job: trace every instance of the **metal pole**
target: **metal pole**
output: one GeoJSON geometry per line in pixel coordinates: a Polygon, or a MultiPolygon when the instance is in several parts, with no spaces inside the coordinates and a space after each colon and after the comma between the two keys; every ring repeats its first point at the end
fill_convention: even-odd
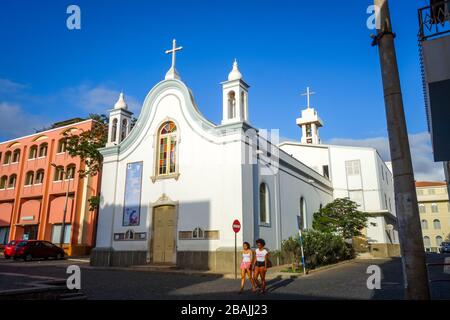
{"type": "Polygon", "coordinates": [[[234,261],[235,275],[235,279],[237,279],[237,234],[235,231],[235,250],[234,261]]]}
{"type": "Polygon", "coordinates": [[[405,291],[405,298],[426,300],[430,298],[428,286],[428,278],[426,268],[426,260],[423,242],[412,164],[401,90],[396,54],[389,9],[387,0],[375,0],[375,5],[379,10],[379,29],[373,43],[378,45],[382,76],[390,150],[393,172],[396,209],[398,221],[400,243],[401,249],[405,291]]]}
{"type": "Polygon", "coordinates": [[[306,266],[304,254],[303,241],[302,236],[302,232],[300,228],[299,229],[299,238],[301,250],[302,266],[303,270],[303,274],[306,275],[306,266]]]}
{"type": "Polygon", "coordinates": [[[64,244],[65,232],[65,223],[67,210],[69,194],[70,186],[70,179],[69,179],[66,171],[63,171],[64,173],[65,178],[67,182],[67,188],[66,193],[65,204],[63,213],[63,217],[61,229],[60,238],[60,244],[61,248],[62,248],[64,244]]]}

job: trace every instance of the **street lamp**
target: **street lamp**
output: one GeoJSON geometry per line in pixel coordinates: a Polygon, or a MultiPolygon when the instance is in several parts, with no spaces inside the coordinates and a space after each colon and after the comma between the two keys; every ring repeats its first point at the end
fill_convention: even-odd
{"type": "Polygon", "coordinates": [[[65,228],[66,224],[65,223],[67,211],[69,194],[70,188],[69,171],[67,170],[62,169],[55,164],[53,163],[50,165],[52,166],[57,170],[62,172],[64,176],[64,179],[67,180],[67,186],[65,202],[63,214],[60,236],[60,247],[62,248],[64,244],[65,232],[65,228]]]}

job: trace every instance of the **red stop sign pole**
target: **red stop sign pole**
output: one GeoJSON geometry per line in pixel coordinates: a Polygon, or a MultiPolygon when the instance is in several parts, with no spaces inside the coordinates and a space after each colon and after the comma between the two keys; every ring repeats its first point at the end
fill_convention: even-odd
{"type": "Polygon", "coordinates": [[[235,279],[237,279],[237,234],[241,229],[241,225],[240,221],[236,219],[236,221],[235,219],[232,225],[232,228],[235,234],[235,257],[234,261],[235,269],[235,279]]]}

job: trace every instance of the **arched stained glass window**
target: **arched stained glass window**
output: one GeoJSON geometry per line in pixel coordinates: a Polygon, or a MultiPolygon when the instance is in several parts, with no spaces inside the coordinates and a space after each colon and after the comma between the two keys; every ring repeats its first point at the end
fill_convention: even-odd
{"type": "Polygon", "coordinates": [[[158,160],[158,175],[165,175],[172,174],[176,172],[176,168],[177,136],[177,127],[172,121],[168,121],[163,124],[160,128],[158,142],[159,140],[158,160]]]}

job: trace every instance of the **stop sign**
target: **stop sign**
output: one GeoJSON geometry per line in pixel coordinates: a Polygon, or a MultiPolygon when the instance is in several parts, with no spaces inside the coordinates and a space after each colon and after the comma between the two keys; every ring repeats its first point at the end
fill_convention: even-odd
{"type": "Polygon", "coordinates": [[[232,225],[233,230],[236,234],[237,233],[239,232],[241,228],[241,224],[239,220],[235,220],[232,225]]]}

